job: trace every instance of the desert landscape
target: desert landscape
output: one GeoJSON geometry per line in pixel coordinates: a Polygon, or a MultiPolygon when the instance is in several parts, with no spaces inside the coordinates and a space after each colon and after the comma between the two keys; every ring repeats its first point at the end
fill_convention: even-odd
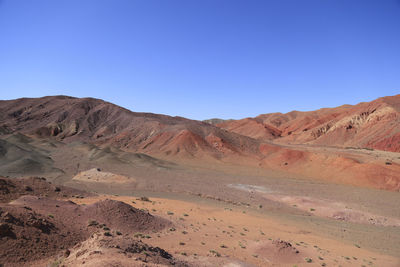
{"type": "Polygon", "coordinates": [[[300,0],[141,0],[0,0],[0,267],[266,267],[346,266],[369,267],[400,267],[400,0],[372,1],[300,0]]]}
{"type": "Polygon", "coordinates": [[[51,96],[0,101],[0,265],[9,266],[400,266],[400,95],[381,97],[371,102],[305,112],[274,113],[238,120],[214,119],[199,121],[150,113],[137,113],[99,99],[64,96],[51,96]]]}

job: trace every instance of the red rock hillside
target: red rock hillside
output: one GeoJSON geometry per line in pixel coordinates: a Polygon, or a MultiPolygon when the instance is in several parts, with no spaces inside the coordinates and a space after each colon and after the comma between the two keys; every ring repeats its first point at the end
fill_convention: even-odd
{"type": "Polygon", "coordinates": [[[261,140],[274,140],[281,143],[314,144],[345,147],[355,147],[372,148],[389,151],[400,152],[400,95],[384,97],[371,102],[361,103],[353,106],[346,105],[335,108],[326,108],[314,111],[306,112],[293,111],[285,114],[277,113],[266,114],[260,115],[255,118],[248,118],[240,120],[226,121],[216,125],[227,130],[261,140]]]}

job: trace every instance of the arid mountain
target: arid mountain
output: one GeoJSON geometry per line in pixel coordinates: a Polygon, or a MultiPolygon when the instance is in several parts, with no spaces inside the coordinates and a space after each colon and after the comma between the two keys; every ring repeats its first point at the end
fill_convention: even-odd
{"type": "Polygon", "coordinates": [[[240,155],[245,154],[250,155],[256,153],[258,149],[258,141],[244,136],[229,132],[204,122],[195,121],[183,118],[147,113],[136,113],[107,102],[91,98],[76,98],[64,96],[51,96],[40,98],[25,98],[8,101],[0,101],[0,128],[3,133],[13,133],[17,132],[66,142],[79,141],[85,141],[100,145],[110,145],[127,150],[169,156],[193,157],[200,158],[204,157],[219,158],[234,154],[240,155]]]}
{"type": "Polygon", "coordinates": [[[398,191],[400,187],[400,158],[397,153],[359,149],[366,147],[397,151],[399,146],[399,96],[383,98],[369,103],[308,112],[293,112],[286,114],[269,114],[237,121],[226,121],[217,127],[209,123],[149,113],[137,113],[98,99],[61,96],[51,96],[40,98],[25,98],[0,102],[0,175],[12,177],[42,175],[57,183],[64,184],[78,183],[88,189],[96,190],[116,188],[119,184],[103,182],[117,179],[129,182],[120,187],[127,191],[135,188],[152,189],[159,186],[159,179],[170,180],[168,190],[188,190],[188,184],[177,183],[179,177],[194,179],[192,191],[197,191],[201,179],[209,176],[205,173],[212,170],[212,175],[241,173],[263,175],[267,172],[280,172],[281,176],[321,180],[398,191]],[[87,170],[95,170],[101,168],[104,177],[96,182],[88,181],[92,174],[87,170]],[[150,175],[154,179],[151,183],[147,182],[150,175]],[[106,173],[117,173],[116,177],[106,173]],[[200,175],[200,169],[207,170],[200,175]]]}
{"type": "Polygon", "coordinates": [[[237,133],[261,140],[274,140],[280,143],[313,144],[346,147],[350,147],[372,148],[389,151],[400,152],[400,95],[395,96],[383,97],[371,102],[361,103],[353,106],[346,105],[335,108],[326,108],[314,111],[306,112],[293,111],[285,114],[277,113],[266,114],[260,115],[255,118],[248,118],[240,120],[223,122],[216,125],[229,131],[237,133]]]}

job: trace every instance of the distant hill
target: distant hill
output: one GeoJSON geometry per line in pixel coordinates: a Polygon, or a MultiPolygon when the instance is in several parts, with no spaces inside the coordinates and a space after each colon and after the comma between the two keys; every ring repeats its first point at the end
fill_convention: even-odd
{"type": "Polygon", "coordinates": [[[400,152],[400,95],[384,97],[371,102],[361,103],[353,106],[346,105],[335,108],[326,108],[314,111],[306,112],[293,111],[285,114],[279,113],[273,113],[260,115],[254,118],[249,118],[218,123],[216,125],[226,130],[261,140],[274,140],[280,143],[315,144],[332,146],[372,148],[377,149],[396,152],[400,152]]]}

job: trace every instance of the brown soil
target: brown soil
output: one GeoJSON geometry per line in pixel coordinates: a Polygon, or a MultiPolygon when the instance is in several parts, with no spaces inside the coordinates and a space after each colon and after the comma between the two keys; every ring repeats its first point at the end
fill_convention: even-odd
{"type": "Polygon", "coordinates": [[[0,262],[6,266],[16,266],[33,261],[53,256],[59,252],[72,246],[88,238],[89,233],[70,221],[65,222],[59,218],[50,213],[43,214],[32,209],[28,206],[18,206],[6,204],[2,204],[0,208],[1,210],[1,225],[3,230],[7,229],[7,231],[1,233],[0,249],[2,252],[0,258],[0,262]]]}

